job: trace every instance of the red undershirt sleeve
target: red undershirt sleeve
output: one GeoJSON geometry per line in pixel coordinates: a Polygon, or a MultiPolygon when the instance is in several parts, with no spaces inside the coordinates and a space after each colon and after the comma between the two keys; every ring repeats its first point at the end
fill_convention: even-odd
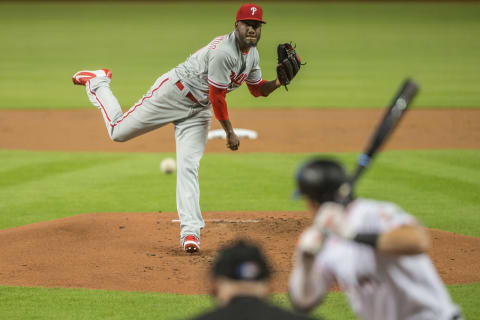
{"type": "Polygon", "coordinates": [[[261,92],[261,88],[265,82],[267,82],[266,80],[262,80],[257,84],[250,84],[247,82],[246,81],[249,90],[251,94],[255,97],[263,96],[263,94],[261,92]]]}
{"type": "Polygon", "coordinates": [[[227,91],[227,89],[221,89],[214,86],[210,84],[209,87],[209,97],[215,116],[218,120],[227,120],[229,119],[227,106],[225,98],[227,91]]]}

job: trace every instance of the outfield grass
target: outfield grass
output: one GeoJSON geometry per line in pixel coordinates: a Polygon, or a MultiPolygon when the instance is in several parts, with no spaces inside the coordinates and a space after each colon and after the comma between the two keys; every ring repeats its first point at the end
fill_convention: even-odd
{"type": "MultiPolygon", "coordinates": [[[[76,153],[52,152],[0,151],[0,229],[85,213],[104,212],[137,212],[176,211],[175,196],[175,175],[164,175],[159,171],[160,159],[173,154],[76,153]]],[[[478,168],[480,154],[478,150],[441,151],[391,151],[380,154],[373,167],[361,181],[358,187],[358,195],[394,201],[413,214],[429,227],[480,237],[480,229],[478,191],[480,187],[480,172],[478,168]]],[[[202,160],[200,172],[201,204],[203,211],[229,211],[242,210],[265,211],[296,211],[304,209],[302,201],[293,201],[290,196],[294,188],[294,172],[299,163],[311,155],[305,154],[206,154],[202,160]]],[[[351,167],[354,163],[356,154],[344,153],[334,155],[351,167]]]]}
{"type": "MultiPolygon", "coordinates": [[[[292,40],[298,44],[299,53],[307,63],[288,93],[281,89],[267,99],[253,99],[244,87],[228,96],[229,107],[381,107],[386,105],[402,79],[407,76],[414,76],[422,84],[422,93],[416,102],[418,107],[480,107],[480,64],[478,60],[480,53],[480,5],[475,3],[369,3],[365,4],[343,3],[263,3],[264,15],[268,23],[263,29],[263,36],[259,46],[264,77],[271,80],[274,76],[276,44],[292,40]]],[[[68,108],[87,107],[89,103],[82,89],[73,86],[69,77],[78,69],[112,68],[114,75],[112,87],[124,107],[128,107],[144,94],[157,77],[176,65],[216,36],[233,31],[233,22],[238,3],[193,3],[154,3],[0,3],[0,108],[68,108]]]]}
{"type": "MultiPolygon", "coordinates": [[[[7,287],[0,287],[0,314],[8,320],[53,319],[78,320],[82,319],[155,319],[170,320],[184,319],[206,311],[213,307],[213,302],[211,298],[205,295],[180,295],[153,293],[127,292],[78,289],[58,289],[7,287]]],[[[355,319],[350,310],[346,299],[342,293],[335,292],[328,295],[324,303],[313,312],[314,316],[321,316],[329,320],[346,320],[355,319]]],[[[476,319],[480,316],[480,312],[477,307],[477,299],[480,294],[480,285],[476,284],[469,285],[455,285],[448,288],[454,301],[459,304],[460,300],[467,319],[476,319]]],[[[290,305],[286,295],[273,295],[272,303],[288,309],[290,305]]]]}

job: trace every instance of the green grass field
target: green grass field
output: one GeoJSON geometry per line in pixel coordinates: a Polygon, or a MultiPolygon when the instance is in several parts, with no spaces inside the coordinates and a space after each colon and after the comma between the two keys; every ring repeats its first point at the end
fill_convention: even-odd
{"type": "MultiPolygon", "coordinates": [[[[306,65],[287,92],[280,90],[267,99],[253,99],[244,87],[229,95],[228,102],[231,108],[305,107],[310,108],[332,107],[336,108],[383,107],[404,77],[412,76],[422,84],[422,93],[415,102],[416,108],[480,108],[480,5],[476,3],[301,3],[267,3],[262,4],[266,21],[259,47],[264,79],[272,79],[275,75],[276,44],[294,40],[306,65]]],[[[33,3],[1,2],[0,10],[0,109],[91,108],[82,89],[72,86],[71,75],[81,69],[111,68],[114,74],[112,88],[124,107],[131,105],[145,92],[157,77],[176,65],[216,36],[230,32],[239,3],[33,3]]],[[[173,154],[146,154],[41,152],[0,150],[0,229],[92,212],[132,212],[175,211],[175,177],[159,174],[160,159],[173,154]]],[[[480,237],[478,189],[480,191],[480,150],[430,150],[426,151],[391,151],[382,153],[358,186],[358,195],[397,202],[429,227],[480,237]]],[[[208,296],[91,290],[0,287],[0,319],[180,319],[194,315],[213,306],[208,296]]],[[[241,210],[303,210],[303,204],[290,198],[293,187],[293,173],[297,165],[312,154],[212,154],[203,157],[201,171],[202,209],[206,211],[241,210]],[[229,177],[230,185],[222,184],[218,176],[229,177]]],[[[480,294],[480,284],[448,286],[454,301],[461,305],[468,319],[480,318],[477,305],[480,294]]],[[[331,319],[354,319],[342,293],[332,293],[315,314],[331,319]]],[[[352,168],[356,155],[352,153],[333,154],[352,168]]],[[[286,295],[274,295],[273,302],[288,308],[286,295]]]]}
{"type": "MultiPolygon", "coordinates": [[[[174,195],[175,177],[161,174],[158,168],[160,159],[171,154],[64,153],[57,152],[0,151],[3,166],[0,170],[0,229],[84,213],[103,212],[132,212],[175,211],[174,195]]],[[[358,195],[394,201],[417,216],[426,226],[480,237],[480,220],[476,217],[480,207],[477,191],[480,187],[480,172],[476,169],[480,159],[479,150],[448,151],[396,151],[384,152],[376,159],[374,169],[367,173],[358,187],[358,195]]],[[[0,313],[9,315],[9,319],[48,319],[50,314],[63,319],[126,319],[133,316],[139,319],[153,318],[160,309],[165,319],[177,319],[195,314],[211,305],[209,298],[202,296],[187,296],[150,293],[133,293],[92,290],[71,290],[0,287],[0,313]],[[18,301],[22,301],[22,307],[18,309],[18,301]]],[[[201,175],[202,207],[205,211],[258,210],[303,210],[303,202],[292,200],[290,196],[294,188],[293,177],[297,164],[312,154],[207,154],[202,161],[201,175]],[[232,183],[220,184],[217,176],[221,176],[232,183]],[[237,194],[234,201],[230,194],[237,194]]],[[[462,306],[470,319],[479,314],[474,302],[480,293],[480,284],[449,286],[456,302],[462,306]]],[[[314,314],[325,315],[330,319],[353,319],[342,294],[334,293],[314,314]]],[[[351,168],[355,159],[355,153],[330,154],[351,168]]],[[[273,302],[288,307],[286,296],[278,295],[273,302]]]]}
{"type": "MultiPolygon", "coordinates": [[[[107,212],[175,212],[175,175],[163,175],[159,169],[160,159],[173,154],[145,154],[36,152],[18,151],[0,151],[1,166],[0,171],[0,212],[9,214],[0,214],[0,229],[70,216],[82,213],[107,212]]],[[[480,154],[479,150],[445,151],[392,151],[381,153],[376,160],[374,169],[367,173],[358,186],[358,195],[394,201],[418,217],[428,227],[480,237],[480,229],[478,191],[480,187],[480,173],[478,169],[480,154]]],[[[201,164],[201,206],[204,211],[304,211],[303,202],[292,200],[291,195],[294,189],[294,172],[298,164],[311,155],[305,154],[211,154],[205,154],[201,164]],[[218,176],[224,177],[225,183],[220,182],[218,176]]],[[[355,160],[355,154],[346,153],[333,155],[351,166],[355,160]]]]}
{"type": "MultiPolygon", "coordinates": [[[[264,78],[273,80],[276,55],[276,45],[280,42],[296,41],[301,58],[307,63],[292,86],[290,94],[281,90],[268,99],[253,99],[241,89],[229,95],[229,106],[234,107],[383,107],[390,98],[392,92],[405,77],[412,76],[421,83],[423,93],[415,104],[422,107],[479,107],[480,103],[478,84],[480,80],[480,41],[480,4],[428,3],[365,4],[331,3],[264,3],[264,16],[268,23],[264,26],[259,47],[264,78]]],[[[68,108],[85,107],[89,105],[83,93],[70,82],[71,74],[82,69],[112,68],[114,76],[112,86],[123,106],[128,107],[144,94],[158,76],[184,61],[187,56],[206,44],[218,35],[232,32],[237,3],[192,3],[179,4],[91,3],[23,3],[0,3],[0,58],[0,108],[68,108]]]]}
{"type": "MultiPolygon", "coordinates": [[[[33,288],[0,287],[0,310],[5,319],[63,319],[67,320],[102,319],[128,320],[133,319],[143,320],[150,319],[175,320],[184,319],[205,311],[214,306],[212,299],[204,295],[181,295],[150,293],[121,292],[94,290],[85,290],[33,288]]],[[[313,316],[322,316],[326,319],[333,320],[346,320],[355,319],[349,310],[348,303],[342,293],[335,292],[328,295],[324,303],[314,311],[313,316]]],[[[450,286],[449,291],[455,301],[462,299],[464,309],[469,310],[467,314],[468,319],[477,319],[480,315],[477,306],[477,299],[480,294],[480,287],[476,285],[464,285],[460,286],[450,286]]],[[[285,308],[289,308],[287,297],[283,295],[274,295],[271,299],[273,303],[285,308]]]]}

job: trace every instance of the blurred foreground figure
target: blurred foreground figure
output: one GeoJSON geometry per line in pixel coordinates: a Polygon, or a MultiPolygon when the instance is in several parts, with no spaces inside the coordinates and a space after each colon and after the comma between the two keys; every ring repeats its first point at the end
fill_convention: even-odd
{"type": "Polygon", "coordinates": [[[308,210],[314,218],[313,225],[307,228],[300,237],[294,256],[294,266],[289,285],[290,298],[296,309],[307,312],[319,304],[336,281],[348,297],[352,309],[361,319],[376,320],[454,320],[463,319],[457,306],[453,304],[449,295],[426,252],[429,248],[429,237],[425,230],[414,218],[392,203],[356,198],[344,189],[349,187],[348,178],[342,166],[335,161],[324,159],[313,159],[302,166],[296,174],[297,193],[303,196],[308,210]]]}
{"type": "Polygon", "coordinates": [[[243,240],[239,240],[220,250],[213,265],[211,272],[212,280],[212,294],[215,298],[219,308],[195,318],[195,320],[215,320],[220,319],[243,320],[281,320],[285,319],[302,320],[313,320],[305,316],[295,314],[272,305],[266,301],[270,292],[269,281],[271,271],[266,259],[258,247],[243,240]]]}

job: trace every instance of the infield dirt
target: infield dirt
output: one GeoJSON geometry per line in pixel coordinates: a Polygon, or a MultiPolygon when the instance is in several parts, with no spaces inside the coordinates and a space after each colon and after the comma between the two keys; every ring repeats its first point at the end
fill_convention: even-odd
{"type": "MultiPolygon", "coordinates": [[[[188,255],[179,248],[179,224],[171,220],[178,219],[176,213],[94,213],[7,229],[0,231],[0,285],[89,288],[115,290],[167,292],[189,294],[204,294],[209,292],[207,272],[218,247],[237,237],[249,238],[261,244],[275,269],[273,285],[274,292],[285,292],[292,259],[291,254],[299,233],[311,221],[305,212],[205,212],[206,227],[202,233],[202,254],[188,255]]],[[[257,130],[260,139],[242,141],[240,152],[320,152],[361,151],[383,110],[280,110],[235,110],[230,113],[235,127],[257,130]]],[[[0,149],[135,152],[174,152],[175,147],[172,127],[163,128],[123,144],[113,143],[108,139],[102,119],[97,110],[76,110],[72,111],[0,111],[0,149]]],[[[480,109],[454,110],[412,110],[385,148],[393,149],[480,149],[480,109]]],[[[480,239],[431,229],[433,247],[430,253],[440,275],[448,284],[480,282],[480,239]]],[[[228,152],[223,139],[208,142],[207,152],[228,152]]],[[[214,122],[212,129],[220,127],[214,122]]]]}
{"type": "MultiPolygon", "coordinates": [[[[246,238],[260,243],[274,268],[273,287],[274,292],[286,292],[287,279],[291,268],[292,254],[298,235],[311,219],[303,212],[205,212],[206,227],[202,233],[201,253],[192,255],[184,253],[178,241],[179,225],[171,220],[178,219],[176,213],[108,213],[80,215],[48,222],[43,222],[0,231],[0,285],[82,288],[135,291],[149,291],[188,294],[209,294],[208,271],[218,247],[238,237],[246,238]]],[[[433,244],[430,254],[443,280],[448,284],[480,282],[480,239],[431,229],[433,244]]]]}
{"type": "MultiPolygon", "coordinates": [[[[258,140],[243,140],[238,152],[328,152],[361,151],[382,114],[382,109],[343,109],[319,110],[253,109],[228,111],[234,127],[256,130],[259,136],[258,140]]],[[[175,152],[173,126],[169,125],[124,143],[113,143],[108,137],[104,122],[98,110],[92,108],[87,110],[59,111],[0,111],[0,149],[79,151],[156,152],[175,152]]],[[[420,109],[410,111],[402,121],[387,144],[385,149],[480,149],[480,109],[420,109]]],[[[225,146],[225,140],[212,140],[208,142],[206,152],[230,152],[225,146]]],[[[221,128],[217,121],[212,119],[212,129],[221,128]]]]}

